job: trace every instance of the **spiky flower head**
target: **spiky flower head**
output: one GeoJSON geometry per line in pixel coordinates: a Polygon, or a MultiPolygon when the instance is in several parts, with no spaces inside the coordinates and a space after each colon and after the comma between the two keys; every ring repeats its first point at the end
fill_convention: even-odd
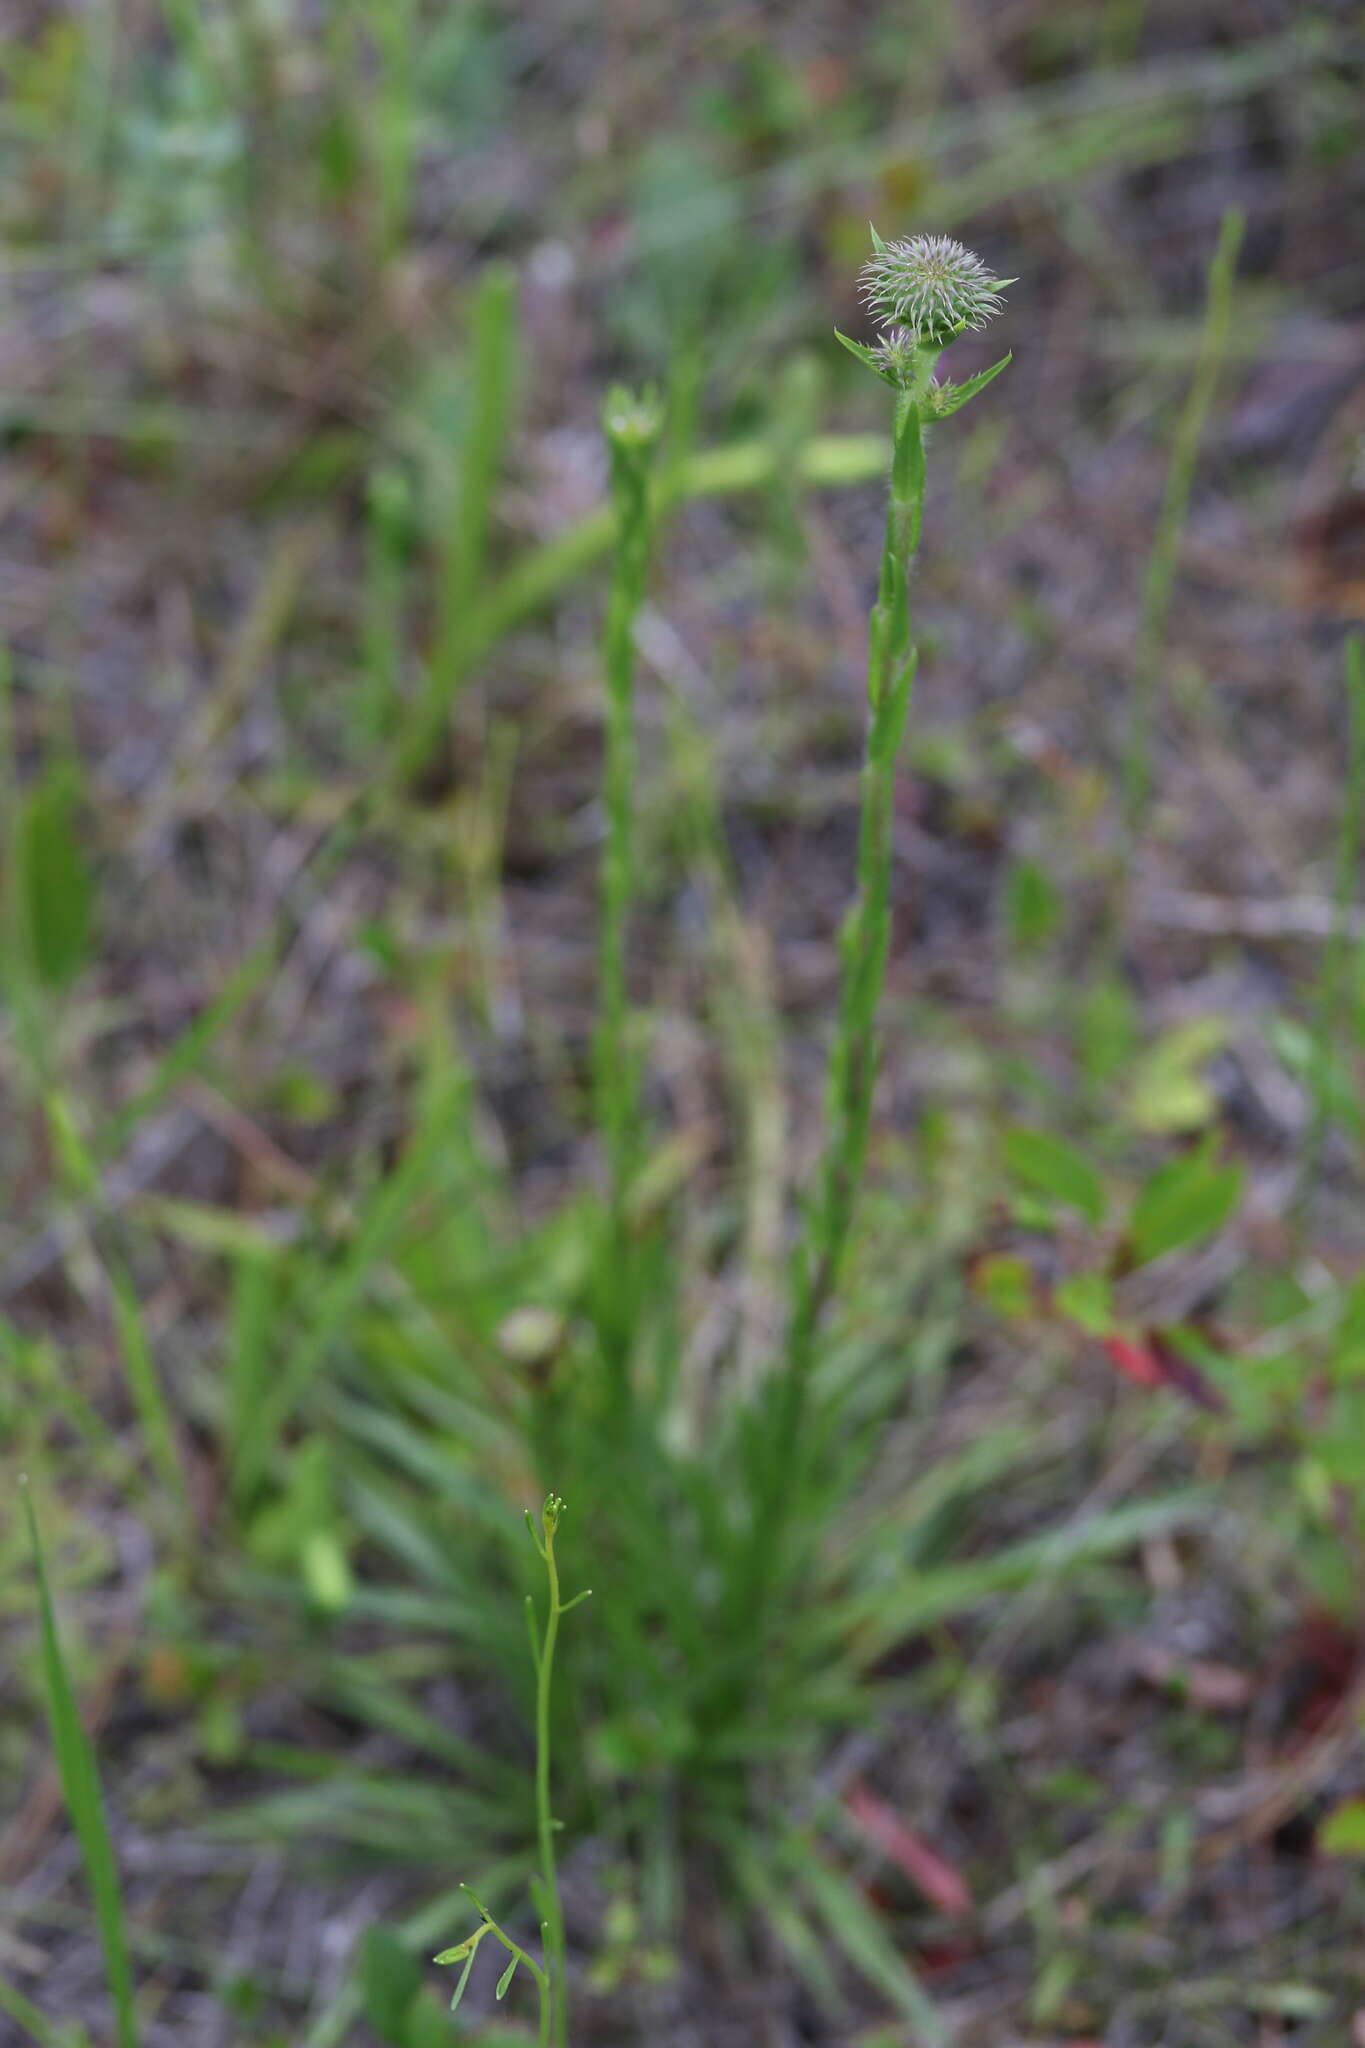
{"type": "Polygon", "coordinates": [[[979,329],[1002,308],[1002,288],[1015,280],[994,277],[980,259],[958,242],[945,236],[916,236],[886,244],[873,229],[874,255],[860,272],[863,301],[878,319],[900,323],[890,342],[896,346],[943,347],[965,331],[979,329]]]}

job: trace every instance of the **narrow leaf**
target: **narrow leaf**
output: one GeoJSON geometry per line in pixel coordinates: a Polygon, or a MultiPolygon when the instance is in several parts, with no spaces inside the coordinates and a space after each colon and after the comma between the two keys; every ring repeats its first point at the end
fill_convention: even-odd
{"type": "Polygon", "coordinates": [[[794,1869],[820,1917],[855,1968],[893,2003],[902,2016],[915,2027],[923,2048],[943,2048],[949,2038],[936,2008],[895,1946],[883,1922],[848,1879],[818,1855],[807,1852],[793,1859],[794,1869]]]}
{"type": "Polygon", "coordinates": [[[959,384],[946,383],[936,388],[930,395],[930,408],[934,417],[940,419],[950,416],[965,405],[1000,374],[1012,360],[1012,351],[986,370],[959,384]]]}
{"type": "Polygon", "coordinates": [[[894,379],[889,373],[885,365],[873,349],[849,337],[836,328],[834,332],[837,340],[858,360],[889,384],[894,384],[894,379]]]}
{"type": "Polygon", "coordinates": [[[79,1843],[94,1898],[108,1984],[114,2007],[119,2048],[138,2048],[132,1984],[118,1876],[92,1748],[81,1720],[61,1647],[32,1497],[25,1489],[24,1501],[38,1588],[44,1680],[60,1780],[68,1813],[79,1843]]]}
{"type": "Polygon", "coordinates": [[[477,1947],[472,1947],[466,1959],[464,1966],[451,1997],[449,2010],[453,2013],[458,2009],[466,1990],[477,1952],[477,1947]]]}

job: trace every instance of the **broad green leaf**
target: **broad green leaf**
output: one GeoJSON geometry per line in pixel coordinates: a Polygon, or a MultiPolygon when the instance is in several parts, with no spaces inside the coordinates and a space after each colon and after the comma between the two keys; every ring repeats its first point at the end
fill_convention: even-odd
{"type": "Polygon", "coordinates": [[[1061,916],[1061,899],[1056,886],[1043,868],[1033,860],[1021,859],[1011,865],[1005,882],[1004,909],[1011,942],[1021,953],[1032,953],[1041,949],[1056,932],[1061,916]]]}
{"type": "Polygon", "coordinates": [[[1219,1105],[1202,1069],[1228,1042],[1229,1026],[1224,1018],[1208,1016],[1189,1020],[1164,1034],[1138,1061],[1132,1073],[1125,1108],[1128,1119],[1138,1129],[1157,1135],[1197,1131],[1211,1122],[1219,1105]]]}
{"type": "Polygon", "coordinates": [[[1365,1385],[1350,1383],[1337,1388],[1330,1409],[1330,1426],[1319,1430],[1316,1437],[1317,1454],[1323,1465],[1335,1480],[1354,1491],[1365,1488],[1365,1385]]]}
{"type": "Polygon", "coordinates": [[[1102,1222],[1105,1210],[1105,1193],[1100,1177],[1088,1160],[1067,1142],[1041,1130],[1016,1125],[1004,1134],[1004,1157],[1011,1174],[1026,1187],[1075,1210],[1096,1227],[1102,1222]]]}
{"type": "Polygon", "coordinates": [[[90,949],[93,917],[93,887],[79,825],[81,794],[79,774],[73,761],[59,761],[50,766],[26,797],[21,811],[16,849],[23,916],[31,962],[38,981],[56,990],[70,983],[86,964],[90,949]]]}
{"type": "Polygon", "coordinates": [[[1219,1166],[1203,1149],[1166,1162],[1149,1177],[1137,1195],[1128,1224],[1128,1241],[1135,1263],[1144,1264],[1178,1248],[1213,1237],[1229,1220],[1240,1201],[1244,1176],[1239,1166],[1219,1166]]]}
{"type": "Polygon", "coordinates": [[[1365,1858],[1365,1798],[1356,1797],[1346,1800],[1327,1815],[1317,1830],[1316,1846],[1324,1854],[1365,1858]]]}
{"type": "Polygon", "coordinates": [[[1014,1253],[989,1254],[974,1262],[971,1271],[971,1287],[989,1306],[993,1312],[1006,1320],[1023,1320],[1035,1312],[1037,1306],[1035,1276],[1028,1262],[1014,1253]]]}
{"type": "Polygon", "coordinates": [[[1054,1293],[1054,1302],[1060,1312],[1087,1332],[1098,1337],[1108,1334],[1112,1326],[1112,1295],[1109,1281],[1104,1274],[1096,1272],[1074,1274],[1059,1284],[1054,1293]]]}
{"type": "Polygon", "coordinates": [[[301,1544],[300,1561],[304,1583],[315,1607],[323,1614],[340,1614],[349,1605],[353,1590],[353,1579],[345,1551],[334,1529],[320,1528],[308,1531],[301,1544]]]}

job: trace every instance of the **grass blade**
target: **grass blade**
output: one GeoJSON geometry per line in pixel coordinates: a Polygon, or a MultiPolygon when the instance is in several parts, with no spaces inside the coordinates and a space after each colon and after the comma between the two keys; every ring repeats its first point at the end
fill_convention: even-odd
{"type": "Polygon", "coordinates": [[[1157,692],[1156,672],[1173,590],[1197,461],[1230,333],[1237,262],[1245,225],[1244,215],[1230,208],[1223,217],[1217,246],[1210,265],[1206,310],[1198,362],[1177,424],[1160,512],[1144,585],[1137,663],[1124,771],[1124,817],[1129,840],[1137,838],[1150,797],[1152,741],[1157,692]]]}
{"type": "Polygon", "coordinates": [[[818,1854],[803,1848],[793,1851],[793,1869],[834,1941],[860,1974],[884,1994],[913,2029],[916,2048],[944,2048],[949,2036],[937,2010],[894,1943],[884,1922],[869,1906],[855,1885],[818,1854]]]}
{"type": "Polygon", "coordinates": [[[23,1495],[38,1588],[44,1679],[60,1780],[70,1820],[79,1841],[94,1900],[109,1989],[114,2008],[118,2048],[138,2048],[132,1983],[118,1875],[100,1788],[93,1749],[81,1721],[59,1639],[35,1511],[27,1489],[23,1495]]]}
{"type": "Polygon", "coordinates": [[[70,2037],[66,2036],[19,1992],[0,1978],[0,2013],[9,2017],[40,2048],[70,2048],[70,2037]]]}

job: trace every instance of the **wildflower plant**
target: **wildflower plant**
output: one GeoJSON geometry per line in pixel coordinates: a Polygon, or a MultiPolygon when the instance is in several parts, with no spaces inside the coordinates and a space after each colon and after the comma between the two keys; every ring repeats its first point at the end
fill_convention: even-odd
{"type": "Polygon", "coordinates": [[[972,252],[943,236],[921,236],[887,244],[873,228],[873,255],[861,273],[862,298],[878,317],[894,324],[874,347],[838,334],[839,342],[895,391],[891,473],[880,576],[869,623],[867,697],[857,895],[843,931],[840,1011],[828,1082],[829,1125],[824,1157],[793,1263],[791,1313],[785,1367],[777,1386],[771,1460],[755,1530],[754,1584],[763,1584],[802,1450],[807,1393],[817,1354],[820,1323],[839,1280],[864,1170],[878,1054],[877,1019],[889,945],[893,783],[917,660],[911,629],[909,580],[919,546],[925,492],[925,428],[966,405],[1009,364],[1010,355],[961,385],[940,384],[933,373],[945,345],[1000,310],[1003,285],[972,252]]]}

